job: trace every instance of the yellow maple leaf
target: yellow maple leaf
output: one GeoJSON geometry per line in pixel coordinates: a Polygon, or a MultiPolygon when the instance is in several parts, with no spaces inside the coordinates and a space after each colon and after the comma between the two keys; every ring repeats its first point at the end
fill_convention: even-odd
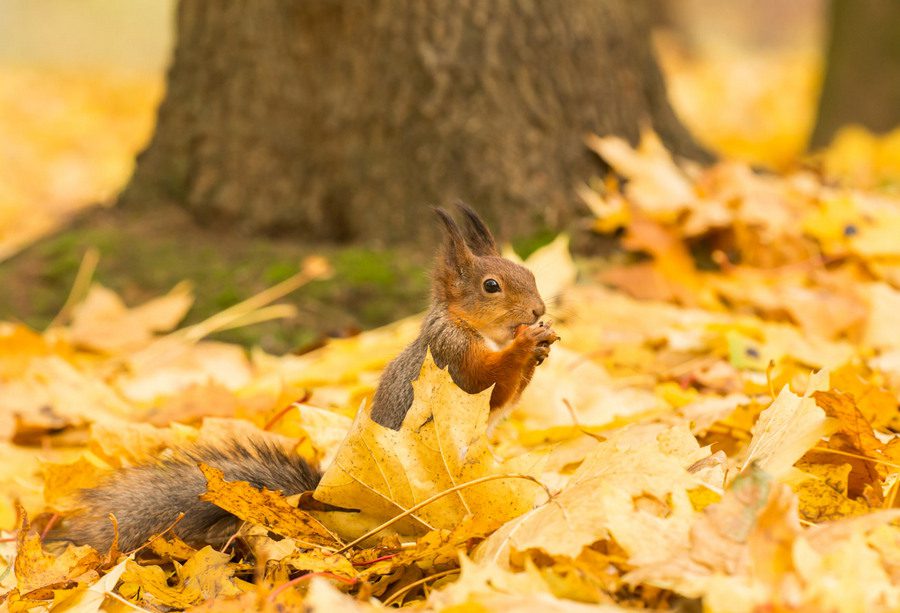
{"type": "Polygon", "coordinates": [[[751,558],[748,544],[763,509],[769,502],[772,486],[772,478],[756,466],[735,479],[720,501],[708,506],[693,518],[689,538],[680,549],[669,551],[669,557],[640,567],[625,575],[625,581],[632,584],[644,583],[675,590],[689,597],[700,597],[709,591],[716,575],[747,576],[751,568],[751,558]]]}
{"type": "Polygon", "coordinates": [[[511,549],[521,551],[538,548],[551,555],[578,556],[583,548],[597,541],[613,538],[635,564],[664,559],[687,542],[689,525],[694,511],[687,490],[699,484],[686,468],[707,454],[685,427],[676,427],[670,431],[659,425],[645,425],[626,428],[594,448],[572,476],[567,486],[549,502],[510,522],[493,535],[479,548],[476,560],[493,560],[505,566],[511,549]]]}
{"type": "Polygon", "coordinates": [[[562,347],[555,347],[551,357],[537,369],[531,383],[524,391],[512,415],[513,419],[520,420],[529,431],[559,426],[574,426],[571,410],[575,412],[579,426],[604,426],[620,418],[637,417],[667,408],[665,403],[652,392],[633,387],[622,388],[616,385],[614,380],[603,367],[593,362],[589,357],[562,347]]]}
{"type": "MultiPolygon", "coordinates": [[[[478,394],[468,394],[454,384],[448,372],[437,367],[429,353],[425,360],[418,379],[413,382],[414,400],[400,429],[395,431],[371,421],[367,410],[359,412],[333,463],[326,471],[315,493],[316,500],[340,507],[361,510],[339,530],[346,534],[358,535],[443,491],[498,471],[485,439],[489,410],[490,389],[478,394]]],[[[438,528],[451,528],[468,515],[478,515],[499,524],[532,508],[536,487],[532,484],[503,478],[459,490],[441,498],[413,513],[394,527],[403,534],[415,534],[438,528]]]]}
{"type": "Polygon", "coordinates": [[[17,543],[17,551],[14,565],[18,591],[21,596],[26,597],[33,595],[38,598],[46,598],[53,593],[49,590],[65,586],[70,583],[90,583],[98,578],[97,568],[102,562],[100,555],[90,546],[76,546],[68,544],[63,552],[57,555],[49,554],[43,549],[40,535],[30,529],[30,524],[24,511],[20,508],[21,519],[18,530],[17,543]],[[39,591],[45,595],[34,594],[39,591]]]}
{"type": "Polygon", "coordinates": [[[62,598],[54,599],[53,610],[81,613],[98,613],[109,610],[107,602],[112,600],[108,594],[114,590],[126,566],[128,560],[126,559],[107,571],[100,580],[88,586],[81,586],[71,592],[66,592],[62,598]]]}
{"type": "Polygon", "coordinates": [[[92,487],[98,483],[104,474],[108,473],[109,467],[93,454],[83,453],[76,460],[66,463],[57,463],[45,462],[42,467],[44,490],[44,496],[46,503],[56,511],[70,511],[78,506],[73,495],[81,489],[92,487]]]}

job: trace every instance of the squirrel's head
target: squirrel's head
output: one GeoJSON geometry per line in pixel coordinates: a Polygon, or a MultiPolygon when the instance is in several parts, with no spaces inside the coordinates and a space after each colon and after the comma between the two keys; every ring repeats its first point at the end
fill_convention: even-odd
{"type": "Polygon", "coordinates": [[[446,304],[449,311],[476,329],[500,347],[511,341],[518,325],[535,323],[545,313],[545,306],[538,292],[533,274],[526,268],[500,256],[492,235],[480,217],[469,207],[461,203],[457,205],[465,220],[464,227],[460,228],[449,214],[442,208],[434,209],[445,228],[445,242],[436,264],[433,280],[433,293],[436,301],[446,304]]]}

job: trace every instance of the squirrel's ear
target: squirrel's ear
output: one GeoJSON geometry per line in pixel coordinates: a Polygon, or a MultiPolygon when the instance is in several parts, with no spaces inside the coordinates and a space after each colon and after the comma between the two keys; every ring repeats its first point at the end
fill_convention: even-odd
{"type": "Polygon", "coordinates": [[[447,239],[445,246],[445,258],[447,262],[457,267],[459,267],[471,260],[472,254],[460,229],[456,223],[448,213],[442,208],[437,207],[433,209],[444,226],[447,239]]]}
{"type": "Polygon", "coordinates": [[[457,201],[456,206],[463,214],[466,220],[465,235],[465,239],[468,246],[475,255],[482,256],[495,256],[499,254],[494,238],[484,222],[473,209],[461,201],[457,201]]]}

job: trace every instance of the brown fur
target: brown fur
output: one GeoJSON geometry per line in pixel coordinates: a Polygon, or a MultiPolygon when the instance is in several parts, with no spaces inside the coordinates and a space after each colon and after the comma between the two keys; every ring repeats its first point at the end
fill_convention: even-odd
{"type": "Polygon", "coordinates": [[[429,346],[437,366],[447,367],[455,383],[468,393],[478,393],[492,386],[491,409],[497,410],[515,401],[530,381],[536,366],[549,354],[549,346],[559,338],[550,327],[537,321],[546,312],[532,273],[523,267],[499,256],[493,236],[475,212],[465,205],[458,205],[466,221],[464,229],[460,229],[447,212],[441,209],[435,209],[446,230],[446,242],[435,266],[432,288],[432,304],[417,339],[386,368],[374,397],[371,415],[374,422],[398,430],[413,400],[412,381],[417,378],[429,346]],[[482,287],[486,278],[494,278],[502,286],[499,293],[487,293],[482,287]]]}
{"type": "Polygon", "coordinates": [[[223,446],[199,446],[181,450],[173,458],[119,470],[98,487],[80,492],[83,511],[66,519],[65,526],[52,538],[63,538],[79,544],[88,544],[101,551],[108,549],[113,539],[113,526],[107,515],[115,515],[119,529],[119,546],[122,551],[133,550],[171,525],[182,511],[186,515],[174,526],[174,532],[188,543],[198,547],[207,544],[220,547],[238,528],[241,523],[236,517],[211,503],[198,499],[206,490],[206,481],[198,467],[200,462],[223,470],[225,479],[231,481],[246,481],[258,488],[264,487],[291,495],[314,489],[320,477],[302,459],[273,443],[259,439],[246,442],[233,441],[223,446]]]}

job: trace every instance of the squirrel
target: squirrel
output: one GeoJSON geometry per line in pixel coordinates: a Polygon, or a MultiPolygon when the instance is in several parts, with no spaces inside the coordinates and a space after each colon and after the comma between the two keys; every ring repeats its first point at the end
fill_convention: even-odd
{"type": "Polygon", "coordinates": [[[476,212],[466,205],[457,204],[466,221],[462,230],[442,208],[434,209],[445,228],[446,240],[434,266],[431,304],[418,337],[386,368],[374,396],[370,414],[372,419],[385,427],[399,429],[413,399],[412,381],[417,378],[429,347],[437,367],[447,368],[454,382],[467,393],[478,393],[494,385],[489,404],[494,415],[515,402],[532,377],[535,369],[548,356],[551,344],[559,338],[548,323],[539,320],[546,311],[533,275],[528,269],[500,256],[493,236],[476,212]]]}
{"type": "MultiPolygon", "coordinates": [[[[454,382],[464,391],[475,394],[494,385],[489,404],[494,417],[513,404],[532,378],[535,368],[549,356],[550,345],[559,339],[549,322],[540,321],[546,310],[531,271],[501,256],[491,233],[475,211],[461,203],[457,205],[465,220],[462,229],[443,208],[434,209],[445,230],[445,240],[433,270],[431,304],[418,337],[385,368],[375,393],[369,417],[380,425],[399,430],[413,400],[412,382],[417,378],[429,348],[438,367],[447,368],[454,382]]],[[[206,482],[198,466],[201,462],[222,470],[226,480],[237,480],[291,495],[314,490],[321,476],[301,458],[273,442],[255,439],[246,441],[233,440],[222,446],[205,445],[179,450],[170,458],[118,470],[96,487],[79,493],[80,512],[67,518],[65,526],[54,537],[104,550],[112,545],[114,530],[108,516],[111,512],[117,520],[120,551],[131,551],[171,526],[174,533],[192,546],[221,546],[241,527],[236,516],[198,497],[206,491],[206,482]]]]}

